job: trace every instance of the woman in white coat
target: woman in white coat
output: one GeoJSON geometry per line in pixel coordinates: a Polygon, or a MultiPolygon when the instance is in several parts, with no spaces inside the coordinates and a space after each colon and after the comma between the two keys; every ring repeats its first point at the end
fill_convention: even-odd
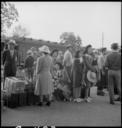
{"type": "Polygon", "coordinates": [[[52,78],[50,71],[52,66],[52,59],[50,55],[49,56],[50,51],[48,47],[44,45],[45,46],[42,46],[39,50],[45,55],[40,56],[37,61],[36,72],[37,82],[36,80],[35,94],[40,96],[40,103],[38,105],[42,106],[42,105],[44,101],[44,96],[46,99],[46,105],[49,106],[50,106],[51,102],[51,96],[53,91],[53,87],[52,78]]]}

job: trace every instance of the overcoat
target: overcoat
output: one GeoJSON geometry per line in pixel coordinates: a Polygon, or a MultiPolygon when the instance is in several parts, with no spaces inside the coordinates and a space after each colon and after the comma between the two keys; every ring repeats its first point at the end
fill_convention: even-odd
{"type": "Polygon", "coordinates": [[[7,77],[12,76],[16,76],[17,66],[17,61],[18,55],[17,57],[17,52],[15,49],[12,57],[10,51],[10,50],[5,50],[3,53],[3,57],[2,55],[3,59],[2,57],[4,68],[4,78],[7,77]]]}
{"type": "Polygon", "coordinates": [[[80,62],[80,58],[75,58],[73,64],[72,70],[73,80],[73,88],[80,87],[81,85],[83,76],[85,72],[85,66],[84,62],[80,62]]]}
{"type": "Polygon", "coordinates": [[[52,77],[50,71],[52,67],[52,58],[48,55],[44,55],[46,56],[42,56],[38,58],[37,62],[36,71],[36,75],[37,79],[36,79],[35,94],[37,95],[41,95],[39,96],[45,95],[49,95],[53,92],[53,88],[52,77]]]}

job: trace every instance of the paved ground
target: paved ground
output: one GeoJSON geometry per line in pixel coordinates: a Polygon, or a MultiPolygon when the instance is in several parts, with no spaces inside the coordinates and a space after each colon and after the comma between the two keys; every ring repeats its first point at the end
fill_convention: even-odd
{"type": "Polygon", "coordinates": [[[102,96],[97,96],[96,98],[95,96],[92,103],[88,103],[82,102],[83,103],[64,102],[53,102],[51,106],[49,107],[30,106],[22,107],[14,109],[8,109],[7,107],[6,111],[2,112],[2,126],[18,126],[16,125],[29,126],[31,125],[36,126],[40,126],[44,125],[53,126],[121,126],[121,106],[119,102],[118,102],[114,105],[110,105],[108,101],[108,96],[100,97],[102,96]]]}

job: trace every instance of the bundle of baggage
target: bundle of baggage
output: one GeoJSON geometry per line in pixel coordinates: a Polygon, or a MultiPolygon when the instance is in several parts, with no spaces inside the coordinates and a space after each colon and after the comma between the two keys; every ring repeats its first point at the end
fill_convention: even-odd
{"type": "MultiPolygon", "coordinates": [[[[6,93],[4,93],[3,99],[5,107],[6,106],[12,108],[20,107],[21,106],[34,105],[39,102],[39,97],[35,95],[34,94],[34,86],[32,82],[26,81],[25,85],[24,87],[21,81],[20,83],[19,79],[17,83],[16,81],[16,89],[14,89],[14,91],[10,94],[9,95],[6,90],[6,93]]],[[[15,78],[18,79],[20,78],[15,78]]]]}

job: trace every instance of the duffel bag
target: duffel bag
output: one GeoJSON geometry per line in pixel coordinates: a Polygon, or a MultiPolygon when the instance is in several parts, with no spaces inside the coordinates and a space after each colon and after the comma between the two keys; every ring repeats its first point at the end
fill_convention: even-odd
{"type": "Polygon", "coordinates": [[[11,95],[6,97],[4,100],[4,105],[10,108],[15,108],[19,106],[18,99],[19,99],[19,95],[16,93],[12,93],[11,95]]]}

